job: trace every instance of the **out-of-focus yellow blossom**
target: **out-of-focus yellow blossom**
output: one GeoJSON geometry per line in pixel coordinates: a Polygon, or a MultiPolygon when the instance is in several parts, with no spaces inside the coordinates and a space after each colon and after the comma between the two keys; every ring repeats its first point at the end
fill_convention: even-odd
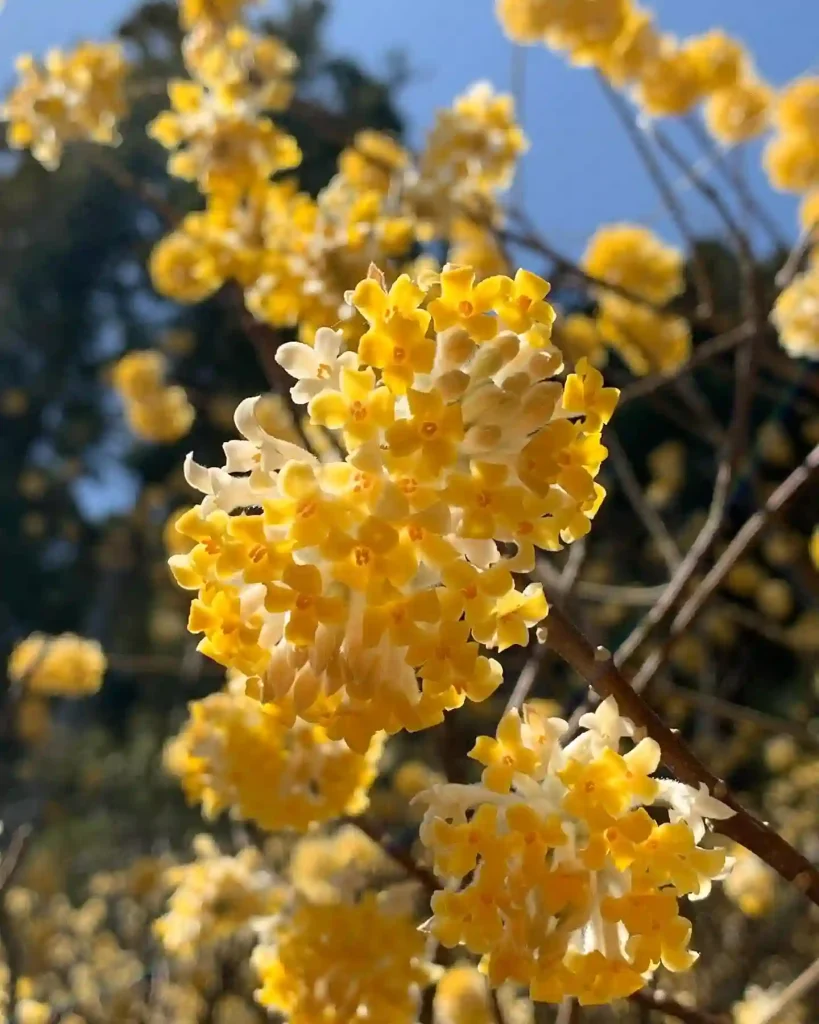
{"type": "Polygon", "coordinates": [[[278,171],[293,169],[301,162],[301,153],[294,138],[277,127],[263,112],[285,110],[292,96],[290,79],[298,63],[294,55],[275,38],[257,37],[238,24],[223,33],[190,36],[183,50],[192,80],[171,80],[167,86],[171,108],[159,114],[149,127],[149,134],[172,153],[168,165],[170,174],[196,182],[204,193],[237,199],[248,190],[278,171]]]}
{"type": "Polygon", "coordinates": [[[290,879],[298,894],[314,903],[329,903],[356,898],[377,877],[387,878],[394,874],[395,864],[380,846],[353,825],[345,825],[330,835],[308,836],[299,840],[292,853],[289,864],[290,879]]]}
{"type": "Polygon", "coordinates": [[[766,146],[763,156],[763,163],[769,179],[774,188],[785,191],[804,193],[819,188],[819,133],[810,133],[806,131],[790,131],[774,136],[766,146]]]}
{"type": "Polygon", "coordinates": [[[48,1024],[52,1017],[52,1011],[50,1007],[47,1003],[28,998],[24,998],[19,1000],[16,1007],[15,1022],[18,1024],[48,1024]]]}
{"type": "Polygon", "coordinates": [[[554,331],[554,342],[571,364],[575,364],[582,358],[586,358],[592,366],[603,367],[607,360],[607,352],[595,318],[578,313],[556,319],[554,331]]]}
{"type": "Polygon", "coordinates": [[[652,14],[634,4],[630,6],[621,32],[609,46],[601,48],[595,62],[599,68],[614,85],[620,87],[637,81],[659,57],[662,49],[662,37],[655,27],[652,14]]]}
{"type": "Polygon", "coordinates": [[[633,295],[658,305],[663,305],[682,292],[685,283],[682,255],[679,250],[666,244],[648,229],[639,225],[622,223],[603,226],[597,230],[587,246],[582,261],[583,268],[595,278],[623,289],[633,295]]]}
{"type": "Polygon", "coordinates": [[[776,890],[776,875],[770,867],[749,851],[743,847],[735,845],[732,850],[734,865],[724,884],[725,893],[748,917],[758,917],[768,913],[773,904],[776,890]]]}
{"type": "Polygon", "coordinates": [[[667,507],[680,491],[685,482],[686,470],[686,448],[681,442],[672,440],[664,443],[653,449],[647,457],[647,461],[651,479],[646,490],[646,498],[651,504],[660,509],[667,507]]]}
{"type": "Polygon", "coordinates": [[[16,733],[23,742],[37,745],[48,737],[51,729],[51,720],[48,702],[45,698],[31,694],[26,696],[16,705],[16,733]]]}
{"type": "Polygon", "coordinates": [[[433,978],[433,969],[425,960],[426,939],[410,916],[393,910],[370,891],[357,902],[301,904],[274,931],[272,944],[257,946],[251,959],[262,985],[256,996],[264,1007],[282,1013],[291,1024],[344,1024],[360,1019],[410,1024],[416,1020],[422,990],[433,978]]]}
{"type": "Polygon", "coordinates": [[[701,77],[701,63],[697,54],[670,37],[663,37],[657,55],[642,67],[634,91],[635,100],[644,113],[653,117],[679,116],[690,112],[703,98],[703,85],[701,77]]]}
{"type": "Polygon", "coordinates": [[[495,1018],[489,999],[487,980],[475,966],[465,963],[448,968],[439,980],[435,991],[433,1010],[435,1024],[494,1024],[495,1018]]]}
{"type": "Polygon", "coordinates": [[[815,137],[819,132],[819,76],[814,75],[799,78],[783,89],[779,95],[774,114],[775,123],[780,130],[786,133],[803,132],[815,137]]]}
{"type": "Polygon", "coordinates": [[[508,269],[508,262],[495,237],[488,228],[469,219],[470,218],[453,218],[449,231],[450,246],[449,251],[449,261],[455,264],[472,266],[478,278],[507,273],[508,269]]]}
{"type": "Polygon", "coordinates": [[[819,570],[819,526],[815,527],[811,536],[809,547],[810,556],[814,566],[819,570]]]}
{"type": "Polygon", "coordinates": [[[297,720],[293,723],[275,705],[264,705],[240,692],[217,692],[189,705],[190,717],[180,733],[166,746],[165,761],[167,768],[180,778],[188,800],[201,804],[204,815],[210,819],[228,808],[233,818],[252,821],[267,831],[289,829],[301,831],[343,815],[356,815],[367,808],[367,793],[375,777],[382,744],[380,737],[374,738],[366,754],[353,753],[344,743],[329,740],[321,727],[297,720]]]}
{"type": "Polygon", "coordinates": [[[771,320],[777,330],[780,343],[789,355],[795,358],[819,360],[819,264],[815,264],[796,277],[778,296],[771,314],[771,320]]]}
{"type": "Polygon", "coordinates": [[[642,376],[652,372],[670,373],[685,363],[691,356],[691,331],[688,322],[684,318],[661,313],[612,293],[608,293],[601,298],[598,322],[599,329],[603,338],[622,358],[634,374],[642,376]]]}
{"type": "Polygon", "coordinates": [[[496,14],[506,35],[517,43],[533,43],[541,40],[549,24],[552,5],[551,0],[496,0],[495,6],[496,14]]]}
{"type": "Polygon", "coordinates": [[[767,562],[774,567],[783,568],[791,565],[799,559],[803,550],[803,538],[797,531],[785,528],[774,528],[762,539],[761,548],[767,562]]]}
{"type": "Polygon", "coordinates": [[[164,380],[167,367],[167,359],[161,352],[149,350],[131,352],[122,357],[113,369],[112,382],[124,401],[126,419],[131,430],[142,439],[159,443],[171,443],[188,434],[195,418],[195,411],[182,387],[166,385],[164,380]]]}
{"type": "Polygon", "coordinates": [[[765,462],[780,468],[789,468],[794,464],[795,458],[794,444],[782,421],[773,417],[764,421],[757,432],[756,443],[758,453],[765,462]]]}
{"type": "Polygon", "coordinates": [[[704,818],[728,818],[733,812],[705,790],[654,777],[661,750],[652,739],[641,739],[624,755],[618,752],[624,738],[636,738],[633,724],[619,715],[612,697],[581,719],[582,733],[564,747],[558,742],[569,725],[560,718],[542,719],[529,708],[504,715],[495,740],[480,736],[471,755],[485,765],[481,784],[436,786],[419,798],[429,805],[419,833],[447,887],[433,895],[430,931],[445,947],[463,946],[482,956],[481,967],[494,987],[508,980],[527,987],[534,1001],[557,1002],[572,996],[584,1005],[611,1002],[640,989],[660,964],[673,971],[687,970],[697,957],[689,948],[691,924],[678,913],[680,897],[703,898],[726,869],[725,850],[700,845],[706,831],[704,818]],[[667,807],[667,822],[648,814],[667,807]]]}
{"type": "MultiPolygon", "coordinates": [[[[735,1004],[732,1009],[734,1024],[760,1024],[768,1019],[771,1011],[776,1006],[782,989],[775,987],[767,990],[753,984],[745,991],[743,1000],[735,1004]]],[[[804,1005],[800,1002],[792,1002],[776,1018],[777,1024],[806,1024],[806,1019],[804,1005]]]]}
{"type": "Polygon", "coordinates": [[[364,754],[375,732],[426,729],[467,699],[483,700],[501,683],[500,666],[482,654],[477,642],[499,648],[527,642],[527,633],[548,611],[539,585],[516,590],[513,573],[531,570],[536,547],[552,551],[585,535],[605,493],[595,480],[606,453],[600,439],[618,395],[583,361],[562,386],[555,378],[563,359],[548,342],[554,312],[545,300],[548,283],[525,271],[476,283],[473,269],[447,266],[430,292],[402,274],[388,291],[376,270],[346,296],[366,325],[357,351],[345,351],[342,333],[319,328],[313,347],[294,341],[280,346],[276,358],[296,380],[293,400],[306,405],[311,424],[338,434],[348,455],[321,462],[301,447],[269,435],[258,421],[255,398],[239,404],[235,422],[244,439],[227,443],[225,469],[208,470],[188,459],[186,476],[206,497],[176,528],[198,542],[190,553],[169,559],[178,583],[197,592],[189,620],[190,631],[204,633],[199,650],[251,678],[247,692],[319,726],[364,754]]]}
{"type": "Polygon", "coordinates": [[[702,94],[707,95],[736,86],[750,62],[743,45],[720,29],[716,29],[699,36],[688,39],[685,44],[685,49],[697,68],[702,94]]]}
{"type": "Polygon", "coordinates": [[[23,684],[28,692],[47,696],[82,697],[97,692],[102,684],[107,660],[99,643],[68,632],[54,637],[35,632],[14,647],[8,663],[8,673],[12,683],[23,684]]]}
{"type": "Polygon", "coordinates": [[[407,800],[411,800],[421,792],[433,786],[446,781],[444,776],[432,769],[422,761],[410,760],[403,763],[394,773],[392,782],[395,790],[407,800]]]}
{"type": "Polygon", "coordinates": [[[808,193],[801,202],[799,210],[799,221],[801,229],[805,232],[809,232],[815,235],[819,224],[819,188],[816,190],[808,193]]]}
{"type": "Polygon", "coordinates": [[[551,5],[551,12],[544,36],[546,44],[555,49],[567,51],[570,62],[581,66],[596,63],[597,56],[601,50],[605,51],[613,45],[625,27],[630,7],[628,0],[571,0],[571,2],[551,5]]]}
{"type": "Polygon", "coordinates": [[[768,579],[761,584],[755,595],[755,601],[760,611],[768,617],[780,621],[788,618],[793,611],[795,602],[793,592],[789,584],[784,579],[768,579]]]}
{"type": "Polygon", "coordinates": [[[246,847],[234,856],[222,855],[213,839],[206,835],[198,835],[194,841],[195,859],[188,863],[169,868],[166,874],[167,883],[174,887],[166,913],[155,921],[154,931],[169,955],[185,960],[194,958],[203,949],[231,939],[248,930],[257,919],[267,918],[277,913],[283,902],[284,888],[265,866],[260,852],[255,847],[246,847]]]}
{"type": "Polygon", "coordinates": [[[450,218],[462,216],[465,210],[475,213],[486,212],[486,220],[494,216],[494,199],[497,192],[508,188],[512,181],[518,159],[529,148],[526,136],[515,118],[514,101],[512,95],[496,93],[488,82],[479,82],[455,99],[451,107],[440,111],[428,136],[418,164],[419,181],[411,193],[420,217],[432,220],[433,229],[446,236],[450,218]]]}
{"type": "Polygon", "coordinates": [[[747,559],[740,559],[729,571],[725,580],[726,589],[739,597],[748,598],[752,597],[762,584],[766,577],[764,570],[757,563],[747,559]]]}
{"type": "Polygon", "coordinates": [[[726,145],[736,145],[757,137],[767,130],[773,92],[767,84],[753,75],[746,74],[733,84],[715,92],[708,98],[704,111],[705,122],[710,133],[720,142],[726,145]]]}
{"type": "Polygon", "coordinates": [[[257,0],[179,0],[179,17],[183,28],[189,30],[203,26],[217,28],[226,26],[237,20],[243,12],[244,8],[257,0]]]}
{"type": "Polygon", "coordinates": [[[186,506],[174,510],[167,519],[163,527],[162,536],[165,550],[169,556],[188,553],[192,550],[196,543],[193,539],[182,534],[176,527],[176,523],[185,513],[190,511],[191,506],[186,506]]]}
{"type": "Polygon", "coordinates": [[[68,52],[50,50],[42,65],[30,55],[19,56],[16,65],[20,80],[0,109],[0,118],[8,121],[7,140],[13,149],[30,149],[34,157],[50,171],[59,167],[65,144],[81,140],[112,146],[120,142],[116,124],[127,111],[124,87],[127,65],[122,46],[117,43],[98,44],[87,42],[68,52]]]}
{"type": "Polygon", "coordinates": [[[17,388],[9,388],[0,392],[0,415],[10,418],[15,418],[21,416],[27,411],[29,403],[27,394],[23,389],[17,388]]]}

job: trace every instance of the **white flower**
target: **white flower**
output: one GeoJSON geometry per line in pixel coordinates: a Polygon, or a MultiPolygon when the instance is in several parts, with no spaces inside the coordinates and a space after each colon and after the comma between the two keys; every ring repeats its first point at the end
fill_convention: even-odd
{"type": "Polygon", "coordinates": [[[672,823],[682,821],[690,826],[697,842],[701,840],[706,830],[704,818],[723,820],[733,816],[736,812],[725,803],[711,796],[705,783],[701,782],[698,789],[683,783],[672,780],[660,780],[659,785],[658,800],[666,802],[670,809],[669,818],[672,823]]]}
{"type": "Polygon", "coordinates": [[[340,378],[342,369],[357,369],[359,356],[354,352],[340,352],[343,341],[341,333],[328,328],[321,328],[316,332],[313,347],[299,342],[288,342],[278,347],[276,360],[297,382],[291,390],[293,401],[304,406],[324,389],[340,390],[340,378]]]}
{"type": "Polygon", "coordinates": [[[620,743],[623,738],[634,738],[637,731],[631,721],[621,716],[614,697],[610,696],[603,700],[594,711],[584,714],[579,721],[580,728],[586,730],[565,748],[566,753],[578,760],[592,759],[598,757],[607,747],[619,752],[620,743]]]}

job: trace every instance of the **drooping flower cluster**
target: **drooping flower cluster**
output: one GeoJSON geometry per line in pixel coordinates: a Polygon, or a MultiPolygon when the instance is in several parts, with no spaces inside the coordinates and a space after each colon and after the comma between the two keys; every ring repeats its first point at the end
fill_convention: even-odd
{"type": "Polygon", "coordinates": [[[480,653],[478,643],[501,649],[526,642],[529,630],[548,610],[539,584],[516,590],[512,573],[531,570],[536,548],[555,550],[585,535],[605,493],[595,479],[606,452],[599,439],[618,399],[596,370],[583,363],[560,384],[561,357],[548,343],[553,312],[544,298],[549,285],[527,271],[476,283],[471,268],[448,267],[429,291],[402,275],[387,292],[379,273],[367,278],[348,296],[368,325],[356,351],[343,351],[341,334],[322,328],[311,347],[295,342],[280,346],[276,358],[297,380],[292,399],[306,405],[312,422],[336,433],[347,458],[324,463],[295,445],[268,436],[257,421],[254,398],[240,404],[235,421],[244,439],[226,444],[226,467],[208,470],[188,460],[188,480],[207,495],[201,505],[177,521],[177,529],[198,542],[190,552],[169,559],[177,582],[200,593],[191,606],[189,629],[205,634],[199,650],[251,678],[248,692],[317,724],[363,753],[378,730],[421,729],[441,721],[445,710],[487,697],[500,683],[500,666],[480,653]]]}
{"type": "Polygon", "coordinates": [[[819,260],[813,259],[809,267],[802,273],[798,274],[777,298],[770,319],[777,330],[780,343],[791,357],[819,360],[819,260]]]}
{"type": "Polygon", "coordinates": [[[263,1006],[282,1013],[291,1024],[345,1024],[356,1020],[389,1021],[399,1024],[412,1024],[417,1018],[421,991],[433,978],[433,969],[425,958],[426,939],[411,916],[368,891],[358,902],[302,903],[276,928],[272,944],[258,946],[251,959],[262,984],[256,996],[263,1006]]]}
{"type": "Polygon", "coordinates": [[[195,411],[182,386],[166,384],[167,360],[163,353],[155,350],[131,351],[121,358],[113,369],[112,379],[114,386],[123,400],[127,423],[134,434],[145,440],[161,443],[170,443],[179,439],[189,432],[195,418],[195,411]]]}
{"type": "Polygon", "coordinates": [[[506,34],[518,43],[541,43],[566,54],[572,65],[596,67],[616,88],[629,87],[634,100],[649,117],[665,117],[686,114],[705,101],[705,122],[715,138],[727,144],[736,144],[761,134],[766,128],[772,90],[758,78],[750,58],[742,45],[719,29],[681,41],[655,27],[652,15],[631,0],[570,0],[558,4],[547,0],[496,0],[496,11],[506,34]]]}
{"type": "Polygon", "coordinates": [[[266,867],[258,850],[248,846],[234,856],[222,855],[212,837],[200,834],[194,841],[195,859],[189,863],[171,867],[166,871],[166,881],[175,888],[169,900],[169,911],[155,921],[154,929],[165,950],[172,956],[191,960],[204,948],[214,946],[246,933],[257,920],[269,918],[279,910],[284,898],[284,889],[266,867]]]}
{"type": "Polygon", "coordinates": [[[480,737],[470,755],[485,766],[480,784],[437,786],[421,797],[428,805],[420,834],[446,887],[433,896],[430,930],[447,947],[462,945],[483,957],[482,966],[494,986],[508,980],[528,986],[534,1000],[556,1002],[570,995],[584,1004],[609,1002],[639,989],[660,963],[674,972],[689,968],[697,956],[689,949],[691,925],[679,912],[680,897],[703,898],[726,868],[726,851],[702,845],[706,817],[725,818],[734,812],[702,790],[653,777],[661,755],[654,740],[639,737],[631,722],[621,717],[612,697],[580,721],[585,731],[562,748],[559,741],[568,724],[559,718],[543,719],[529,708],[504,715],[495,738],[480,737]],[[624,756],[619,750],[626,737],[634,744],[624,756]]]}
{"type": "Polygon", "coordinates": [[[82,697],[96,692],[101,687],[106,667],[106,659],[99,642],[70,633],[50,637],[40,633],[33,633],[15,647],[8,661],[8,676],[13,683],[24,685],[28,692],[47,696],[82,697]]]}
{"type": "Polygon", "coordinates": [[[0,118],[8,121],[7,140],[13,149],[30,149],[33,156],[50,171],[59,167],[65,144],[82,140],[110,146],[118,145],[117,123],[127,111],[124,87],[127,65],[122,47],[117,43],[96,44],[87,42],[70,51],[50,50],[42,64],[29,55],[19,57],[16,64],[20,80],[0,110],[0,118]]]}
{"type": "Polygon", "coordinates": [[[774,116],[776,134],[767,145],[764,156],[764,164],[771,183],[775,188],[802,194],[819,189],[819,76],[813,75],[797,79],[782,91],[777,100],[774,116]]]}
{"type": "Polygon", "coordinates": [[[269,831],[291,829],[302,831],[341,815],[361,813],[367,807],[367,792],[376,775],[382,740],[376,736],[365,755],[354,753],[342,742],[329,740],[321,726],[289,720],[277,706],[264,705],[242,693],[222,691],[190,704],[190,717],[179,735],[167,745],[165,758],[168,769],[180,778],[188,800],[201,804],[205,817],[212,818],[227,808],[238,820],[248,820],[269,831]]]}
{"type": "Polygon", "coordinates": [[[676,249],[667,245],[645,227],[629,224],[615,224],[601,227],[590,240],[582,261],[584,269],[594,277],[625,291],[626,295],[603,288],[595,289],[598,306],[596,323],[575,315],[565,327],[567,354],[574,348],[587,348],[597,360],[601,339],[617,352],[635,374],[644,375],[650,372],[672,372],[689,358],[691,350],[690,327],[685,319],[652,307],[665,305],[682,292],[685,286],[682,254],[676,249]]]}

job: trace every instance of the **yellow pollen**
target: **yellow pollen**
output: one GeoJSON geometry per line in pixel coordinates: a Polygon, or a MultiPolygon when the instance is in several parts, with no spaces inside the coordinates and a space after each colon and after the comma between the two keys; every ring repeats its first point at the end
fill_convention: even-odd
{"type": "Polygon", "coordinates": [[[586,782],[584,787],[585,791],[589,793],[593,792],[597,788],[594,782],[588,781],[590,782],[586,782]]]}
{"type": "Polygon", "coordinates": [[[266,550],[264,546],[260,544],[253,547],[249,552],[249,557],[254,563],[258,563],[263,560],[266,550]]]}
{"type": "Polygon", "coordinates": [[[409,539],[415,542],[419,542],[423,539],[424,533],[423,529],[417,525],[413,525],[408,528],[408,535],[409,539]]]}
{"type": "Polygon", "coordinates": [[[458,306],[458,310],[461,315],[465,317],[469,317],[473,315],[474,311],[474,306],[469,300],[462,300],[458,306]]]}
{"type": "Polygon", "coordinates": [[[325,363],[320,363],[316,371],[316,375],[317,379],[326,380],[332,377],[332,371],[331,366],[325,363]]]}
{"type": "Polygon", "coordinates": [[[367,417],[367,410],[364,404],[358,400],[351,403],[350,410],[353,420],[360,421],[367,417]]]}
{"type": "Polygon", "coordinates": [[[398,486],[401,491],[407,495],[415,492],[418,487],[417,481],[413,478],[403,478],[398,482],[398,486]]]}
{"type": "Polygon", "coordinates": [[[509,766],[514,765],[514,758],[510,755],[506,754],[503,758],[503,763],[509,766]]]}

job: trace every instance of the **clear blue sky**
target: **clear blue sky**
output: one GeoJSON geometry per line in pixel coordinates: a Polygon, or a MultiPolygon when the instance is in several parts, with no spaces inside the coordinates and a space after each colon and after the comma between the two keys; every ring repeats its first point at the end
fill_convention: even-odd
{"type": "MultiPolygon", "coordinates": [[[[633,219],[651,223],[664,234],[673,235],[644,173],[607,108],[592,74],[569,68],[560,57],[539,47],[526,50],[524,123],[534,146],[525,163],[523,182],[527,207],[556,246],[577,253],[598,223],[615,219],[633,219]]],[[[400,98],[415,143],[420,140],[436,109],[479,78],[488,78],[504,89],[510,85],[512,52],[495,22],[492,0],[336,0],[330,26],[330,45],[378,70],[388,49],[404,48],[417,75],[400,98]]],[[[653,7],[661,26],[682,36],[719,25],[745,41],[756,57],[760,72],[776,85],[819,64],[819,0],[654,0],[653,7]]],[[[83,37],[101,37],[133,6],[129,0],[8,0],[0,19],[0,66],[8,82],[14,55],[23,50],[41,52],[50,45],[64,45],[83,37]]],[[[790,198],[773,196],[756,169],[756,154],[747,154],[755,188],[789,231],[793,230],[795,204],[790,198]]],[[[698,230],[717,227],[709,209],[694,202],[691,212],[698,230]]],[[[267,10],[276,10],[276,0],[269,0],[267,10]]]]}

